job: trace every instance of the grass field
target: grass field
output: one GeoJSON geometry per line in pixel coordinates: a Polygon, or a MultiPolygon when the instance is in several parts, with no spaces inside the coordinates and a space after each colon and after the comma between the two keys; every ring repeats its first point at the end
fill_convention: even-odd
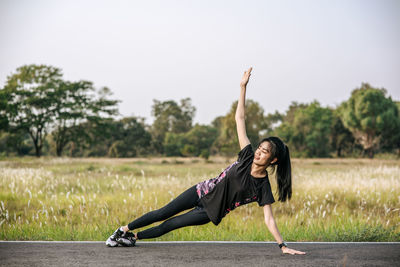
{"type": "MultiPolygon", "coordinates": [[[[212,158],[210,162],[194,158],[100,159],[17,158],[0,160],[0,240],[104,240],[119,226],[127,223],[146,212],[161,207],[187,188],[196,183],[216,176],[230,161],[222,158],[212,158]]],[[[400,241],[400,160],[334,159],[293,159],[293,196],[291,201],[287,203],[276,202],[272,205],[276,221],[285,241],[400,241]]],[[[233,240],[262,241],[273,240],[264,223],[262,210],[255,202],[235,210],[225,217],[217,228],[211,223],[201,226],[181,228],[155,240],[233,240]]],[[[271,184],[275,193],[275,180],[270,175],[271,184]]]]}

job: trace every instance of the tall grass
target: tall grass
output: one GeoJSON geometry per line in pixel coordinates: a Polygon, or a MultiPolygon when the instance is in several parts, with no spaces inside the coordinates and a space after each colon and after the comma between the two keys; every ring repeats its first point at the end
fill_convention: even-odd
{"type": "MultiPolygon", "coordinates": [[[[225,160],[216,158],[207,163],[197,159],[94,159],[19,158],[0,161],[0,240],[104,240],[118,227],[147,212],[163,206],[186,189],[194,184],[217,175],[228,164],[225,160]]],[[[293,196],[291,201],[286,203],[274,203],[272,207],[279,228],[286,241],[400,241],[400,162],[395,160],[360,160],[310,159],[293,161],[293,196]]],[[[258,241],[273,240],[263,220],[263,210],[255,203],[237,208],[225,217],[217,228],[211,223],[206,225],[182,228],[165,235],[155,240],[251,240],[258,241]]],[[[273,176],[269,176],[274,192],[276,187],[273,176]]]]}

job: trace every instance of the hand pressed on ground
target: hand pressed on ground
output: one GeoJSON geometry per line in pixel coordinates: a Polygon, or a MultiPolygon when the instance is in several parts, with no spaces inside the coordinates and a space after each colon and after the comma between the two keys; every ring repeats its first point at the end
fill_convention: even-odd
{"type": "Polygon", "coordinates": [[[288,247],[283,246],[282,248],[282,252],[285,254],[289,254],[294,255],[296,254],[303,255],[307,253],[300,251],[288,248],[288,247]]]}

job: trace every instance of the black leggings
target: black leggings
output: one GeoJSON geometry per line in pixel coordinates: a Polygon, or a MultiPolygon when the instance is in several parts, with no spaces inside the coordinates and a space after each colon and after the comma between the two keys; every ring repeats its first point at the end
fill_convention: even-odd
{"type": "Polygon", "coordinates": [[[138,239],[146,239],[158,237],[171,231],[182,227],[196,225],[201,225],[210,222],[210,220],[200,202],[196,190],[196,186],[193,186],[185,191],[165,206],[157,210],[151,211],[128,224],[129,231],[146,226],[155,222],[164,220],[170,218],[159,225],[137,233],[138,239]],[[172,217],[178,213],[188,209],[193,209],[186,213],[178,216],[172,217]]]}

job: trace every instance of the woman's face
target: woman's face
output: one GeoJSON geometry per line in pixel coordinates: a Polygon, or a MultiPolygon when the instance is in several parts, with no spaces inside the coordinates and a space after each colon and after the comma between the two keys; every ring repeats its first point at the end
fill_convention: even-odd
{"type": "Polygon", "coordinates": [[[258,165],[268,166],[269,165],[273,163],[277,160],[276,158],[272,158],[271,145],[268,141],[264,141],[266,142],[261,143],[257,149],[256,149],[253,162],[258,165]]]}

